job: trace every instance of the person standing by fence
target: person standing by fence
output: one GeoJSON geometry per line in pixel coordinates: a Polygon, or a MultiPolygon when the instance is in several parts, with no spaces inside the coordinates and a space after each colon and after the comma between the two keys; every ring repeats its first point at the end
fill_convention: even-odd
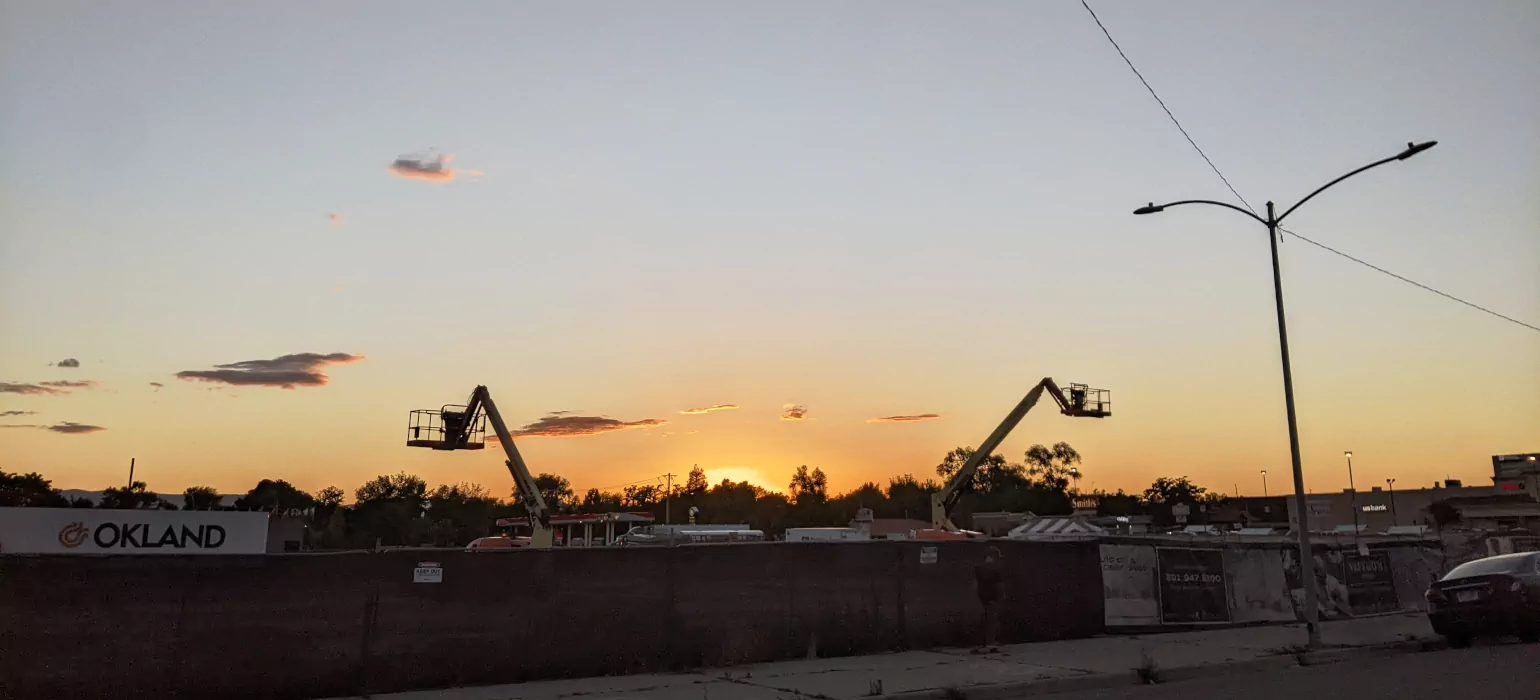
{"type": "Polygon", "coordinates": [[[1003,575],[1000,563],[1001,554],[998,548],[989,547],[983,562],[975,567],[976,592],[982,607],[982,646],[974,653],[989,653],[998,652],[997,639],[1000,606],[1003,595],[1003,575]]]}

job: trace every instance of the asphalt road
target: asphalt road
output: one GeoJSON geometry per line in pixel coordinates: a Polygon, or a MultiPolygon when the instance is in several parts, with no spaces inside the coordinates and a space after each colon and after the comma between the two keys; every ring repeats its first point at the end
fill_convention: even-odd
{"type": "Polygon", "coordinates": [[[1540,697],[1540,645],[1504,644],[1457,650],[1417,653],[1242,675],[1197,679],[1150,686],[1135,686],[1046,696],[1054,700],[1186,700],[1193,698],[1244,698],[1248,700],[1288,700],[1338,698],[1363,700],[1535,700],[1540,697]]]}

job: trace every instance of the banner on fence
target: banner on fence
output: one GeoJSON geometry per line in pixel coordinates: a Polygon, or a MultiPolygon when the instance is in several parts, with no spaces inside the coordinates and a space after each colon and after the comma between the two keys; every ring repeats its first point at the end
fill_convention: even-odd
{"type": "Polygon", "coordinates": [[[1160,624],[1160,607],[1156,585],[1157,563],[1154,548],[1149,546],[1115,545],[1100,545],[1100,550],[1104,596],[1104,622],[1110,626],[1151,626],[1160,624]]]}
{"type": "Polygon", "coordinates": [[[268,514],[260,512],[134,510],[55,508],[0,508],[0,553],[61,554],[166,555],[259,554],[267,552],[268,514]]]}
{"type": "Polygon", "coordinates": [[[1169,623],[1229,622],[1230,618],[1222,550],[1212,549],[1157,548],[1161,621],[1169,623]]]}
{"type": "Polygon", "coordinates": [[[1399,606],[1388,552],[1380,551],[1368,555],[1346,554],[1343,559],[1344,580],[1348,590],[1349,603],[1354,615],[1361,615],[1397,611],[1399,606]]]}

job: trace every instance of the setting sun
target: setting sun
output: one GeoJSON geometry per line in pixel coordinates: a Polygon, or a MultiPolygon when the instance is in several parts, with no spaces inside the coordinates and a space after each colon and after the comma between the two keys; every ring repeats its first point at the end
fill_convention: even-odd
{"type": "Polygon", "coordinates": [[[752,467],[740,466],[724,466],[720,467],[706,468],[706,474],[708,483],[714,486],[724,479],[728,479],[734,482],[748,482],[754,485],[773,491],[782,490],[773,480],[767,479],[761,471],[752,467]]]}

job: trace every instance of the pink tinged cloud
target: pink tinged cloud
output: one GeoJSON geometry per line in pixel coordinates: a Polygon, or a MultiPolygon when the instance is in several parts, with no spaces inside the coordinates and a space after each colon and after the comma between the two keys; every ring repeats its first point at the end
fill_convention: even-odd
{"type": "Polygon", "coordinates": [[[785,404],[782,409],[781,420],[788,421],[797,421],[806,420],[808,411],[804,406],[793,404],[785,404]]]}
{"type": "Polygon", "coordinates": [[[317,353],[298,353],[267,360],[252,360],[220,365],[211,370],[188,370],[176,373],[177,377],[184,380],[238,386],[261,386],[288,389],[304,386],[325,386],[330,378],[320,369],[333,364],[348,364],[364,360],[365,356],[346,353],[321,354],[317,353]]]}
{"type": "Polygon", "coordinates": [[[698,415],[721,411],[736,410],[740,408],[738,405],[728,404],[720,404],[710,406],[680,410],[678,413],[682,415],[698,415]]]}
{"type": "Polygon", "coordinates": [[[0,428],[29,428],[45,430],[61,434],[86,434],[105,431],[104,427],[65,421],[51,425],[19,424],[0,424],[0,428]]]}
{"type": "Polygon", "coordinates": [[[447,166],[454,159],[454,154],[443,154],[435,156],[420,156],[416,155],[399,157],[387,168],[391,173],[403,178],[442,182],[453,181],[456,176],[456,170],[447,166]]]}
{"type": "Polygon", "coordinates": [[[560,415],[550,414],[511,433],[515,437],[582,437],[632,429],[656,427],[668,424],[668,420],[654,419],[645,419],[628,422],[601,416],[560,415]]]}
{"type": "Polygon", "coordinates": [[[95,386],[97,382],[89,380],[61,380],[29,383],[0,382],[0,393],[11,393],[23,395],[37,395],[41,396],[69,394],[76,389],[87,389],[95,386]]]}
{"type": "Polygon", "coordinates": [[[915,422],[939,419],[943,417],[942,415],[933,413],[927,413],[923,414],[886,416],[868,419],[867,423],[902,423],[915,422]]]}

